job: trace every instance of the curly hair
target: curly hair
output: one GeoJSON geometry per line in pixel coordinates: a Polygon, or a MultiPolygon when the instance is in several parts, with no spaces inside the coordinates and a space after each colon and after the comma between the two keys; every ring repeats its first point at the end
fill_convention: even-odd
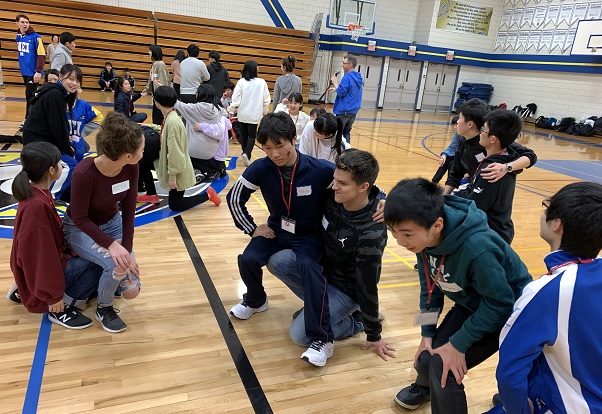
{"type": "Polygon", "coordinates": [[[141,127],[137,124],[129,120],[124,114],[112,111],[107,114],[96,136],[96,143],[98,155],[104,155],[111,160],[115,161],[125,154],[134,154],[140,147],[144,138],[141,127]]]}

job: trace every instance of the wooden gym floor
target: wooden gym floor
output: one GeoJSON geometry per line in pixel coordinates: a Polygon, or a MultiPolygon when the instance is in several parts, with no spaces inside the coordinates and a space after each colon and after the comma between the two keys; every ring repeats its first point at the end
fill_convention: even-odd
{"type": "MultiPolygon", "coordinates": [[[[235,228],[224,200],[226,192],[244,170],[240,162],[229,174],[229,183],[221,194],[224,203],[218,208],[209,203],[180,214],[136,228],[135,250],[142,273],[143,291],[136,301],[115,301],[128,328],[123,334],[108,334],[96,323],[83,331],[72,331],[51,325],[47,320],[3,299],[0,303],[0,413],[62,413],[324,413],[403,413],[393,400],[396,393],[414,380],[413,357],[420,338],[419,329],[413,326],[413,314],[417,308],[419,291],[414,255],[399,246],[391,236],[385,253],[380,288],[381,311],[387,316],[383,324],[383,338],[397,349],[395,358],[385,362],[372,351],[361,351],[365,335],[336,342],[334,354],[325,367],[316,369],[298,358],[304,350],[291,342],[288,331],[293,312],[303,305],[284,285],[266,272],[264,281],[270,300],[270,311],[254,315],[249,321],[229,320],[228,309],[239,301],[244,288],[237,271],[237,257],[250,239],[235,228]]],[[[566,184],[582,179],[602,181],[601,144],[595,139],[552,136],[527,125],[519,142],[535,150],[540,162],[518,177],[513,216],[517,233],[513,245],[535,277],[544,272],[543,258],[548,246],[538,237],[541,201],[566,184]]],[[[362,110],[353,128],[351,145],[371,152],[379,159],[381,170],[377,185],[389,191],[401,178],[419,176],[431,178],[437,166],[436,155],[451,141],[452,129],[447,126],[449,114],[362,110]]],[[[464,380],[471,414],[487,410],[496,387],[495,376],[497,355],[471,371],[464,380]]],[[[0,92],[0,134],[14,134],[24,114],[23,87],[10,85],[0,92]]],[[[5,292],[13,285],[9,264],[11,240],[0,238],[0,291],[5,292]]],[[[106,113],[112,106],[112,95],[86,90],[83,97],[106,113]]],[[[249,209],[259,223],[268,216],[260,192],[249,201],[249,209]]],[[[150,115],[148,97],[136,104],[150,115]]],[[[238,156],[241,148],[231,143],[229,155],[238,156]]],[[[430,413],[428,404],[414,412],[430,413]]],[[[261,149],[255,148],[253,158],[263,156],[261,149]]],[[[92,306],[84,311],[92,317],[92,306]]]]}

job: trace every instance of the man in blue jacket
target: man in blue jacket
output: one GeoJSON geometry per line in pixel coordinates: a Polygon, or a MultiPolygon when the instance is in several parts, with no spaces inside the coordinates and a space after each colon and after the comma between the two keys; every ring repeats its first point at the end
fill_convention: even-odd
{"type": "Polygon", "coordinates": [[[357,63],[357,58],[352,55],[345,55],[342,62],[343,66],[344,75],[339,85],[336,75],[332,76],[331,81],[333,85],[330,90],[336,92],[336,96],[333,111],[336,116],[343,121],[343,135],[349,144],[350,142],[350,133],[357,114],[361,106],[364,81],[361,74],[355,70],[357,63]]]}
{"type": "Polygon", "coordinates": [[[18,28],[18,32],[16,38],[18,53],[19,68],[25,85],[26,105],[26,118],[29,111],[29,102],[33,97],[43,74],[45,59],[45,52],[41,37],[30,25],[29,18],[23,14],[16,15],[16,24],[18,28]]]}

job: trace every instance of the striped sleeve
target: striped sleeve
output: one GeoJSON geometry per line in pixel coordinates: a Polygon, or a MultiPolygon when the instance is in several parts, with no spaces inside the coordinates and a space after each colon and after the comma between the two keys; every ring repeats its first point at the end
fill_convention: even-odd
{"type": "Polygon", "coordinates": [[[243,231],[245,234],[252,235],[254,232],[257,226],[254,222],[253,218],[249,213],[246,204],[252,193],[259,189],[259,186],[252,183],[243,175],[237,181],[227,194],[227,202],[236,227],[243,231]]]}
{"type": "Polygon", "coordinates": [[[534,362],[542,353],[545,345],[552,345],[556,340],[558,333],[557,321],[558,313],[558,294],[559,284],[557,279],[558,275],[544,276],[525,287],[522,295],[515,304],[513,313],[504,326],[500,335],[499,362],[496,373],[500,395],[505,409],[508,414],[532,414],[528,401],[528,377],[534,362]]]}

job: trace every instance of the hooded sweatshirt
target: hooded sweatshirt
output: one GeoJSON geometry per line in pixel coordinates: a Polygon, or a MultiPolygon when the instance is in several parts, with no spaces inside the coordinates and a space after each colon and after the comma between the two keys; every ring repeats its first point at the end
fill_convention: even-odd
{"type": "Polygon", "coordinates": [[[41,36],[37,33],[35,31],[31,25],[24,35],[18,31],[16,38],[18,53],[18,57],[20,72],[23,76],[34,76],[36,72],[40,73],[43,77],[43,72],[45,61],[45,52],[41,36]]]}
{"type": "Polygon", "coordinates": [[[66,98],[68,93],[59,80],[57,83],[45,83],[34,95],[30,102],[30,109],[23,128],[23,140],[25,145],[32,142],[38,141],[49,142],[56,146],[62,154],[73,156],[74,152],[69,140],[70,131],[66,111],[66,98]]]}
{"type": "MultiPolygon", "coordinates": [[[[520,295],[524,286],[533,280],[519,257],[501,237],[488,227],[485,213],[477,208],[473,201],[449,195],[445,197],[443,239],[440,244],[417,254],[419,278],[421,287],[420,302],[420,309],[427,309],[427,287],[424,270],[425,265],[433,280],[441,263],[442,258],[445,257],[444,265],[441,269],[441,276],[432,295],[430,308],[443,309],[445,296],[457,304],[473,312],[460,329],[450,337],[450,342],[460,353],[465,353],[470,346],[488,334],[500,329],[512,313],[514,304],[520,295]]],[[[422,325],[422,336],[433,337],[436,331],[436,325],[422,325]]]]}
{"type": "Polygon", "coordinates": [[[319,262],[323,267],[323,272],[329,283],[344,293],[356,303],[360,305],[368,341],[373,342],[381,339],[382,326],[378,319],[379,302],[377,285],[380,279],[383,252],[387,241],[387,233],[385,224],[374,222],[372,216],[376,212],[380,192],[377,187],[373,186],[370,191],[368,204],[362,209],[355,211],[349,211],[334,200],[334,191],[329,195],[324,212],[323,221],[322,241],[324,246],[324,254],[319,262]]]}
{"type": "Polygon", "coordinates": [[[511,217],[513,201],[516,183],[516,174],[507,174],[503,177],[494,183],[491,183],[481,177],[480,171],[493,163],[497,163],[506,164],[520,157],[513,148],[508,148],[501,154],[495,154],[486,158],[480,163],[466,194],[466,198],[475,201],[477,207],[486,213],[489,227],[497,233],[510,245],[514,236],[514,229],[511,217]]]}
{"type": "Polygon", "coordinates": [[[230,78],[228,72],[222,65],[220,62],[214,61],[207,68],[210,78],[205,82],[213,86],[215,91],[215,95],[219,97],[223,95],[224,87],[225,83],[230,81],[230,78]]]}
{"type": "Polygon", "coordinates": [[[54,52],[53,58],[51,62],[51,69],[55,69],[60,71],[62,67],[66,64],[73,64],[72,57],[72,52],[66,46],[62,44],[58,44],[54,52]]]}
{"type": "Polygon", "coordinates": [[[350,71],[344,75],[339,85],[336,90],[336,97],[333,110],[333,114],[357,114],[361,106],[362,100],[363,85],[364,83],[361,73],[356,71],[350,71]]]}
{"type": "Polygon", "coordinates": [[[182,103],[178,100],[174,107],[182,116],[186,122],[186,132],[188,139],[188,150],[190,157],[205,160],[213,158],[218,148],[219,140],[209,136],[201,131],[194,131],[194,123],[203,123],[216,124],[220,123],[223,113],[221,109],[210,103],[201,102],[193,104],[182,103]]]}
{"type": "Polygon", "coordinates": [[[301,93],[302,89],[302,82],[300,77],[291,73],[289,73],[278,77],[275,83],[273,98],[273,103],[274,111],[276,111],[277,105],[281,103],[283,99],[287,99],[293,92],[301,93]]]}

